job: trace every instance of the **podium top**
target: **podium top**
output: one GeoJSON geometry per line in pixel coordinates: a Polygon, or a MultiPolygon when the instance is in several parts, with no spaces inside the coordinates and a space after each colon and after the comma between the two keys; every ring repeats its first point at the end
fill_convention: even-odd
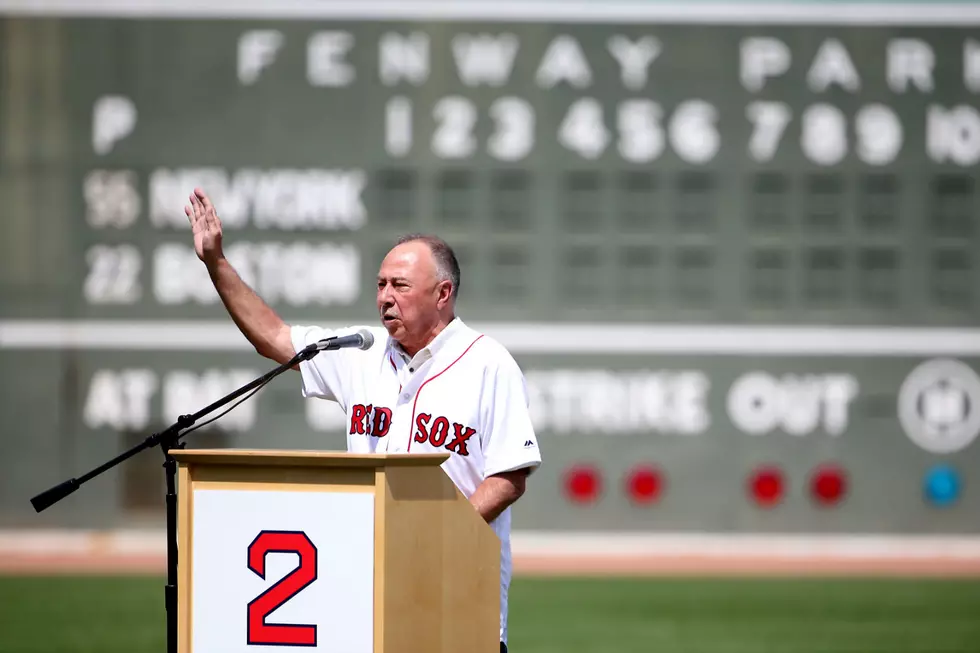
{"type": "Polygon", "coordinates": [[[437,466],[449,458],[449,454],[360,454],[336,451],[308,450],[226,449],[196,449],[170,450],[172,457],[181,464],[231,465],[251,465],[271,467],[325,467],[364,468],[427,466],[437,466]]]}

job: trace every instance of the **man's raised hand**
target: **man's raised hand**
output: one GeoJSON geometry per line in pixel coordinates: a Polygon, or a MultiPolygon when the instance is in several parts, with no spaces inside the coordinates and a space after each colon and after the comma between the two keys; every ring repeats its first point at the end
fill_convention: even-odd
{"type": "Polygon", "coordinates": [[[185,207],[185,212],[191,225],[194,238],[195,251],[200,259],[208,265],[223,258],[222,241],[222,225],[210,200],[201,188],[196,188],[190,196],[190,205],[185,207]]]}

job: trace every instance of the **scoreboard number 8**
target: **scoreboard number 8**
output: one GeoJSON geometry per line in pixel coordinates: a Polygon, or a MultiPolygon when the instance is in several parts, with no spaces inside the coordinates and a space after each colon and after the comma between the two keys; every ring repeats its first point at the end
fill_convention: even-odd
{"type": "MultiPolygon", "coordinates": [[[[893,110],[882,104],[871,104],[860,107],[853,119],[853,146],[849,142],[852,124],[840,109],[830,104],[820,103],[806,107],[801,113],[800,138],[801,151],[808,160],[820,166],[828,167],[841,163],[852,146],[860,161],[869,165],[880,166],[892,164],[900,153],[904,139],[902,124],[893,110]]],[[[793,119],[789,105],[779,102],[760,101],[751,103],[746,110],[746,116],[753,126],[748,148],[749,155],[757,162],[767,162],[772,160],[789,125],[793,119]]]]}
{"type": "Polygon", "coordinates": [[[266,621],[268,616],[317,579],[317,548],[303,531],[275,531],[265,530],[260,532],[247,548],[248,568],[261,578],[265,579],[265,560],[269,553],[296,553],[299,557],[299,565],[292,571],[251,601],[247,608],[247,641],[249,645],[308,646],[314,648],[317,644],[317,625],[271,624],[266,621]]]}

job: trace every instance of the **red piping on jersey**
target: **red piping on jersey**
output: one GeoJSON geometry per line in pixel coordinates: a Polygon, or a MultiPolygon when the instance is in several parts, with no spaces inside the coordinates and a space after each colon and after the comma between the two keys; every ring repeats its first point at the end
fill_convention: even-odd
{"type": "MultiPolygon", "coordinates": [[[[396,373],[397,376],[397,368],[394,361],[392,356],[390,354],[389,356],[389,360],[393,369],[396,373]]],[[[399,389],[399,393],[401,392],[402,388],[402,386],[400,382],[399,389]]]]}
{"type": "Polygon", "coordinates": [[[447,371],[454,365],[482,338],[484,334],[480,334],[466,349],[462,354],[439,373],[423,382],[417,391],[413,405],[413,409],[409,431],[408,451],[410,451],[411,445],[414,438],[412,432],[414,428],[415,418],[415,414],[417,406],[417,402],[422,390],[430,381],[434,380],[447,371]]]}

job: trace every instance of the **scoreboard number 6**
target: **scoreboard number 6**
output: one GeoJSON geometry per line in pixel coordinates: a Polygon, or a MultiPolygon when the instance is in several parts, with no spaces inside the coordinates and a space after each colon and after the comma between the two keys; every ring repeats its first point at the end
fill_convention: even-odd
{"type": "Polygon", "coordinates": [[[317,625],[281,624],[268,623],[267,618],[270,613],[279,608],[317,579],[317,548],[303,531],[281,531],[265,530],[260,532],[248,547],[248,568],[264,580],[266,556],[271,553],[296,553],[299,557],[299,565],[292,571],[251,601],[247,608],[247,645],[298,646],[316,647],[317,643],[317,625]]]}

